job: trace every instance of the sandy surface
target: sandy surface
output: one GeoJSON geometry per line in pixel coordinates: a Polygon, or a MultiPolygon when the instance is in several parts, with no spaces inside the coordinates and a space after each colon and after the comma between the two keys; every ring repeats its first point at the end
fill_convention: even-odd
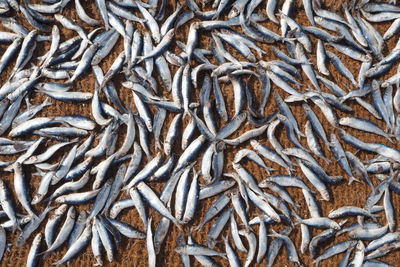
{"type": "MultiPolygon", "coordinates": [[[[320,162],[330,175],[342,175],[346,177],[345,181],[338,185],[330,186],[332,199],[330,202],[319,201],[323,215],[327,215],[329,211],[344,205],[362,206],[369,192],[369,188],[364,183],[357,183],[347,186],[347,178],[335,161],[329,165],[320,160],[320,162]]],[[[105,263],[106,266],[147,266],[147,256],[145,240],[139,240],[123,238],[122,247],[118,248],[115,261],[109,264],[105,263]]],[[[52,100],[53,105],[46,108],[39,116],[43,116],[67,114],[78,114],[90,116],[90,102],[79,104],[73,104],[52,100]]],[[[2,266],[17,266],[25,263],[34,234],[22,248],[15,248],[15,235],[7,233],[11,247],[5,254],[2,261],[2,266]]],[[[158,266],[176,266],[180,265],[178,254],[174,252],[175,240],[179,230],[175,227],[171,227],[169,234],[157,259],[158,266]]],[[[76,91],[94,91],[94,76],[89,71],[76,82],[73,87],[76,91]]],[[[143,231],[142,223],[135,210],[129,210],[122,213],[118,218],[143,231]]],[[[80,256],[71,262],[70,266],[92,266],[95,262],[89,246],[80,256]]],[[[118,76],[114,81],[122,102],[129,106],[133,106],[132,96],[129,90],[120,86],[122,76],[118,76]]],[[[225,172],[232,171],[231,163],[236,151],[245,147],[250,148],[250,144],[246,143],[235,148],[228,146],[225,152],[225,172]]],[[[100,65],[104,72],[110,67],[116,57],[123,49],[121,38],[118,45],[100,65]]],[[[348,132],[365,141],[371,141],[389,144],[386,139],[347,128],[348,132]]],[[[233,97],[231,85],[221,85],[231,119],[233,114],[233,97]]],[[[332,79],[345,90],[355,89],[348,81],[337,73],[331,64],[329,68],[333,75],[332,79]]],[[[300,216],[309,216],[300,189],[288,190],[292,196],[301,206],[300,216]]],[[[335,52],[353,73],[356,77],[359,69],[360,63],[350,59],[328,47],[327,49],[335,52]]],[[[216,198],[214,197],[201,202],[195,219],[192,225],[197,226],[208,207],[216,198]]],[[[383,122],[376,120],[363,109],[353,103],[349,102],[350,106],[354,109],[354,115],[369,119],[384,128],[383,122]]],[[[253,163],[246,162],[245,167],[260,181],[268,174],[253,163]]],[[[208,230],[213,222],[207,224],[201,232],[192,231],[192,236],[197,243],[207,244],[206,237],[208,230]]],[[[290,105],[292,111],[296,117],[301,130],[304,130],[305,118],[300,105],[290,105]]],[[[40,264],[46,267],[62,257],[66,250],[64,246],[62,249],[46,258],[41,260],[40,264]]],[[[301,9],[301,1],[297,0],[295,11],[296,21],[302,25],[310,25],[301,9]]],[[[93,17],[100,19],[99,15],[95,9],[94,1],[81,0],[87,12],[93,17]]],[[[30,175],[36,170],[26,168],[32,194],[40,181],[40,177],[30,175]]],[[[82,25],[75,12],[73,1],[65,8],[64,15],[75,20],[82,25]]],[[[335,131],[325,120],[317,106],[311,106],[329,134],[335,131]]],[[[341,13],[341,4],[347,1],[333,1],[327,0],[324,6],[341,13]]],[[[400,252],[395,252],[384,258],[386,262],[397,265],[400,258],[400,252]]],[[[276,266],[287,266],[286,252],[283,248],[276,261],[276,266]]],[[[189,24],[177,32],[176,39],[186,42],[189,24]]],[[[268,45],[259,44],[267,53],[262,59],[266,61],[276,59],[268,45]]],[[[300,233],[298,225],[290,235],[298,249],[300,244],[300,233]]],[[[209,44],[210,34],[204,31],[200,38],[202,47],[207,48],[209,44]]],[[[0,170],[0,176],[12,188],[12,174],[0,170]]],[[[334,266],[341,260],[341,256],[322,262],[320,266],[334,266]]],[[[42,94],[32,93],[31,102],[35,104],[42,102],[45,98],[42,94]]],[[[272,94],[264,114],[269,114],[276,109],[272,94]]],[[[284,131],[279,131],[279,139],[284,147],[290,147],[284,131]]],[[[161,219],[159,215],[150,209],[149,216],[153,217],[153,230],[161,219]]],[[[40,44],[36,50],[38,55],[42,55],[47,51],[49,43],[40,44]]],[[[311,266],[312,260],[307,253],[301,256],[302,262],[307,266],[311,266]]],[[[68,30],[62,30],[62,41],[70,38],[76,34],[68,30]]],[[[387,22],[380,25],[374,24],[382,34],[389,26],[387,22]]],[[[268,162],[276,170],[273,174],[286,173],[278,165],[268,162]]],[[[400,197],[393,193],[393,205],[398,208],[400,204],[400,197]]],[[[279,28],[270,22],[262,23],[274,31],[279,33],[279,28]]],[[[395,36],[387,42],[388,52],[397,41],[395,36]]],[[[159,192],[164,183],[152,183],[151,187],[159,192]]],[[[361,152],[359,155],[362,160],[372,158],[373,155],[361,152]]],[[[120,132],[119,145],[121,145],[126,130],[123,126],[120,132]]],[[[245,125],[236,136],[253,127],[249,125],[245,125]]],[[[1,81],[5,80],[9,73],[11,68],[0,76],[1,81]]],[[[342,142],[345,149],[354,153],[355,149],[342,142]]],[[[52,162],[59,160],[65,151],[52,158],[52,162]]],[[[44,205],[38,205],[33,208],[38,212],[44,209],[44,205]]],[[[281,90],[273,86],[272,92],[278,92],[285,97],[281,90]]],[[[259,212],[253,207],[250,212],[252,217],[259,212]]],[[[256,96],[260,94],[255,83],[253,91],[256,96]]],[[[262,143],[267,144],[267,139],[263,136],[258,140],[262,143]]],[[[168,126],[173,115],[169,114],[165,125],[168,126]]],[[[304,86],[311,86],[305,76],[303,82],[304,86]]],[[[223,243],[218,243],[217,250],[224,250],[223,243]]],[[[0,156],[0,160],[9,160],[14,157],[0,156]]],[[[88,209],[88,206],[78,206],[77,210],[88,209]]],[[[239,254],[243,263],[247,255],[239,254]]],[[[315,63],[315,55],[309,55],[313,63],[315,63]]],[[[233,49],[227,46],[228,51],[236,55],[233,49]]],[[[325,149],[325,154],[332,159],[332,155],[325,149]]],[[[320,231],[313,229],[311,234],[316,235],[320,231]]],[[[226,266],[227,262],[220,261],[216,258],[222,266],[226,266]]],[[[0,45],[0,51],[4,51],[6,45],[0,45]]],[[[228,234],[230,227],[226,227],[224,235],[228,234]]],[[[195,88],[193,92],[198,96],[199,89],[195,88]]],[[[394,68],[385,78],[395,73],[394,68]]],[[[169,127],[165,127],[163,133],[164,137],[169,127]]],[[[334,242],[343,241],[343,235],[334,242]]],[[[198,262],[193,260],[193,266],[199,266],[198,262]]],[[[174,1],[170,1],[169,14],[174,1]]],[[[120,198],[127,198],[127,194],[121,194],[120,198]]],[[[154,154],[154,144],[152,139],[151,147],[154,154]]],[[[383,212],[379,220],[383,222],[384,218],[383,212]]],[[[305,139],[301,139],[302,144],[306,146],[305,139]]],[[[180,52],[176,47],[172,47],[175,52],[180,52]]],[[[265,259],[259,266],[265,266],[265,259]]],[[[265,2],[260,7],[265,10],[265,2]]],[[[18,207],[19,212],[23,212],[22,207],[18,207]]],[[[276,230],[282,226],[272,226],[276,230]]],[[[23,22],[25,26],[31,29],[27,23],[23,22]]],[[[254,227],[255,232],[258,233],[258,227],[254,227]]],[[[93,29],[84,25],[87,30],[93,29]]],[[[338,111],[339,116],[345,115],[338,111]]],[[[45,227],[43,222],[41,230],[45,227]]],[[[171,69],[176,72],[176,67],[171,69]]],[[[6,30],[0,26],[0,30],[6,30]]],[[[304,177],[297,171],[298,175],[304,177]]],[[[188,123],[186,119],[184,125],[188,123]]]]}

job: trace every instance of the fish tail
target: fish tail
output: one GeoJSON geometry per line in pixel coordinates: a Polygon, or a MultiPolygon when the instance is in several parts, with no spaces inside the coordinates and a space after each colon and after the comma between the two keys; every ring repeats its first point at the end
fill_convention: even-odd
{"type": "Polygon", "coordinates": [[[349,176],[349,182],[348,183],[349,185],[353,183],[354,182],[360,182],[358,179],[353,176],[349,176]]]}

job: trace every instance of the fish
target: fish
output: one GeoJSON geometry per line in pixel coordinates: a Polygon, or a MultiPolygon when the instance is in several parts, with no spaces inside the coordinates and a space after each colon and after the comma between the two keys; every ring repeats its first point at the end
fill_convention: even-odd
{"type": "Polygon", "coordinates": [[[191,255],[202,265],[209,266],[226,265],[241,266],[237,251],[246,254],[243,264],[248,267],[267,258],[267,266],[272,266],[280,250],[285,247],[288,259],[280,264],[303,265],[303,257],[312,256],[315,265],[338,254],[344,255],[332,263],[341,266],[388,266],[375,259],[399,249],[399,238],[396,229],[396,203],[391,198],[400,192],[398,180],[400,153],[396,146],[400,136],[399,74],[395,62],[400,56],[400,45],[391,41],[400,29],[399,9],[395,4],[366,1],[344,3],[340,11],[311,0],[296,1],[290,0],[186,1],[186,6],[179,3],[170,5],[165,1],[96,0],[90,5],[78,0],[46,0],[39,4],[12,0],[0,0],[1,25],[0,42],[4,47],[0,62],[0,131],[0,169],[5,172],[0,182],[0,216],[5,218],[0,228],[0,259],[13,232],[18,231],[17,247],[21,246],[33,235],[32,242],[26,251],[28,265],[36,266],[40,257],[46,265],[53,254],[66,243],[67,249],[55,265],[63,264],[82,254],[89,245],[96,263],[112,262],[127,249],[123,244],[125,238],[146,240],[145,253],[151,266],[162,260],[163,254],[176,250],[184,266],[190,266],[191,255]],[[342,203],[329,211],[319,203],[338,198],[334,186],[344,190],[359,190],[358,178],[367,184],[358,204],[342,203]],[[377,23],[391,23],[385,33],[378,31],[377,23]],[[126,222],[124,214],[135,209],[132,222],[126,222]],[[95,18],[87,14],[91,6],[100,15],[95,18]],[[11,172],[14,190],[10,190],[7,172],[11,172]],[[292,232],[301,232],[301,242],[296,242],[292,232]],[[348,178],[349,184],[342,184],[342,170],[348,178]],[[176,238],[176,244],[162,245],[170,238],[176,238]],[[347,241],[337,241],[335,237],[344,234],[347,241]],[[209,223],[207,234],[197,235],[209,223]],[[153,210],[162,215],[159,221],[153,215],[153,210]],[[324,229],[318,234],[314,233],[313,227],[324,229]],[[376,223],[378,213],[384,224],[376,223]],[[77,13],[77,20],[72,20],[71,13],[77,13]],[[347,222],[355,216],[357,223],[347,222]],[[341,169],[332,168],[337,162],[341,169]]]}
{"type": "Polygon", "coordinates": [[[89,242],[92,236],[92,225],[88,224],[85,228],[81,234],[71,246],[64,255],[61,259],[54,263],[52,264],[56,265],[60,265],[61,264],[69,261],[81,251],[89,242]]]}
{"type": "Polygon", "coordinates": [[[63,224],[60,229],[60,230],[55,239],[47,249],[47,250],[41,253],[42,254],[47,254],[51,252],[56,250],[58,248],[65,242],[66,242],[68,238],[74,227],[75,223],[76,211],[74,207],[70,207],[67,212],[66,218],[63,224]]]}
{"type": "Polygon", "coordinates": [[[0,180],[0,203],[2,207],[2,208],[7,215],[7,216],[11,221],[13,225],[12,229],[14,231],[19,227],[19,223],[18,222],[15,208],[13,204],[10,200],[10,193],[8,188],[3,180],[0,180]]]}
{"type": "Polygon", "coordinates": [[[39,226],[45,218],[48,213],[49,212],[54,208],[49,206],[40,214],[40,215],[35,217],[31,217],[31,219],[18,236],[16,242],[16,247],[20,247],[25,244],[25,243],[30,236],[39,226]]]}
{"type": "Polygon", "coordinates": [[[38,258],[39,251],[43,236],[42,233],[38,233],[33,240],[31,248],[30,248],[28,256],[26,265],[29,266],[37,266],[38,263],[37,263],[39,259],[38,258]]]}
{"type": "Polygon", "coordinates": [[[181,247],[177,247],[175,250],[176,252],[185,254],[189,255],[198,256],[219,256],[225,258],[225,253],[219,252],[200,245],[185,245],[181,247]]]}
{"type": "Polygon", "coordinates": [[[45,228],[44,234],[45,240],[47,247],[51,247],[52,244],[54,240],[55,231],[59,224],[63,215],[64,215],[68,208],[68,205],[65,204],[58,207],[54,212],[47,222],[45,228]]]}

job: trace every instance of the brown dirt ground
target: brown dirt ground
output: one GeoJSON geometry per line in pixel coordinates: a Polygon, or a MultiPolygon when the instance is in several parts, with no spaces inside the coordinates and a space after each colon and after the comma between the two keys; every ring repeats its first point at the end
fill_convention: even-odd
{"type": "MultiPolygon", "coordinates": [[[[357,183],[350,186],[345,182],[335,186],[331,186],[332,198],[330,202],[319,202],[324,215],[331,210],[344,205],[362,206],[369,192],[368,187],[362,183],[357,183]]],[[[115,261],[104,266],[147,266],[147,261],[146,245],[144,240],[130,240],[123,238],[122,248],[118,248],[115,261]]],[[[5,254],[1,263],[2,266],[13,266],[25,264],[34,234],[23,247],[18,249],[14,246],[16,234],[8,234],[11,247],[5,254]]],[[[90,117],[90,103],[73,104],[52,100],[53,105],[48,107],[39,116],[69,114],[82,114],[90,117]]],[[[175,238],[178,233],[177,228],[171,227],[170,232],[157,259],[158,266],[176,266],[180,265],[178,254],[174,252],[175,238]]],[[[90,71],[74,84],[74,91],[94,91],[94,78],[90,71]]],[[[89,246],[80,256],[71,262],[69,266],[92,266],[95,262],[89,246]]],[[[135,210],[124,211],[119,219],[143,230],[143,226],[135,210]]],[[[131,93],[120,85],[120,77],[117,77],[114,81],[122,102],[128,105],[132,105],[132,98],[131,93]]],[[[372,141],[388,144],[386,139],[351,129],[346,129],[350,133],[365,141],[372,141]]],[[[101,64],[102,70],[106,71],[123,48],[121,39],[117,46],[101,64]]],[[[230,85],[225,86],[221,84],[230,118],[233,113],[233,99],[230,85]]],[[[354,89],[351,84],[334,70],[333,66],[328,66],[332,74],[332,79],[344,89],[354,89]]],[[[239,148],[250,147],[247,143],[237,148],[227,147],[225,155],[225,171],[231,171],[230,163],[235,153],[239,148]]],[[[296,21],[303,25],[310,25],[301,9],[301,0],[295,0],[295,6],[296,21]]],[[[356,76],[359,69],[360,63],[350,59],[334,51],[356,76]]],[[[192,234],[195,241],[206,245],[206,235],[212,223],[208,223],[201,232],[194,231],[192,234]]],[[[66,250],[64,246],[63,249],[40,261],[40,265],[47,266],[61,258],[66,250]]],[[[342,13],[341,7],[345,0],[325,0],[323,4],[326,8],[342,13]]],[[[265,171],[250,163],[245,163],[246,168],[260,181],[266,175],[265,171]]],[[[384,127],[383,122],[378,121],[361,108],[351,103],[355,114],[360,117],[367,118],[384,127]]],[[[198,225],[202,216],[209,206],[215,199],[215,197],[201,202],[198,215],[193,224],[198,225]]],[[[300,105],[291,105],[292,110],[298,120],[299,126],[304,129],[305,118],[300,105]]],[[[345,175],[336,163],[329,165],[320,160],[320,162],[330,175],[345,175]]],[[[87,12],[93,17],[99,19],[99,15],[95,8],[94,1],[86,0],[81,0],[87,12]]],[[[400,252],[395,252],[382,259],[389,263],[399,267],[400,252]]],[[[72,0],[65,10],[64,15],[79,22],[72,0]]],[[[39,182],[39,177],[30,175],[35,170],[26,168],[32,193],[39,182]]],[[[314,110],[323,124],[327,132],[331,133],[334,129],[327,123],[317,107],[313,106],[314,110]]],[[[286,253],[283,249],[276,260],[276,266],[285,266],[289,264],[286,257],[286,253]]],[[[305,207],[304,199],[300,190],[289,190],[293,198],[305,207]]],[[[273,60],[274,56],[268,46],[264,44],[259,44],[266,52],[263,60],[273,60]]],[[[12,174],[0,170],[0,175],[12,189],[12,174]]],[[[186,40],[188,25],[178,31],[176,38],[182,41],[186,40]]],[[[300,243],[299,227],[295,227],[291,235],[298,248],[300,243]]],[[[342,255],[321,263],[321,266],[332,266],[337,265],[342,255]]],[[[42,94],[33,93],[30,101],[34,104],[42,102],[45,98],[42,94]]],[[[200,39],[202,47],[208,47],[210,36],[203,32],[200,39]]],[[[70,38],[76,34],[68,30],[62,30],[62,41],[70,38]]],[[[301,255],[302,262],[307,266],[312,266],[312,259],[307,255],[301,255]]],[[[36,52],[40,55],[44,54],[49,44],[39,44],[36,52]]],[[[389,23],[373,24],[382,33],[389,27],[389,23]]],[[[273,99],[267,104],[266,115],[276,109],[273,99]]],[[[154,217],[153,230],[161,218],[152,210],[149,215],[154,217]]],[[[387,52],[394,46],[398,38],[391,38],[387,43],[387,52]]],[[[284,147],[290,146],[284,134],[280,133],[279,138],[284,147]]],[[[393,206],[400,207],[400,197],[393,193],[393,206]]],[[[279,32],[279,28],[273,24],[268,22],[264,24],[274,31],[279,32]]],[[[0,80],[4,81],[9,74],[11,67],[0,76],[0,80]]],[[[285,172],[279,166],[272,164],[276,174],[285,172]]],[[[370,158],[374,155],[361,152],[360,157],[365,160],[370,158]]],[[[162,187],[163,183],[154,183],[150,186],[159,191],[162,187]]],[[[170,1],[168,9],[168,15],[175,5],[175,1],[170,1]]],[[[356,152],[353,148],[346,144],[342,144],[347,151],[356,152]]],[[[61,151],[52,161],[58,161],[65,151],[61,151]]],[[[252,127],[246,124],[238,135],[252,127]]],[[[305,208],[299,212],[301,216],[308,216],[305,208]]],[[[44,207],[39,205],[34,207],[39,213],[44,207]]],[[[119,144],[122,143],[124,133],[120,133],[119,144]]],[[[9,160],[13,158],[0,156],[0,160],[9,160]]],[[[223,250],[223,244],[219,243],[217,246],[219,250],[223,250]]],[[[244,262],[246,255],[240,254],[241,261],[244,262]]],[[[304,76],[304,85],[309,85],[308,80],[304,76]]],[[[223,267],[227,263],[216,259],[223,267]]],[[[388,77],[394,73],[394,69],[383,78],[388,77]]],[[[268,143],[264,138],[260,138],[261,143],[268,143]]],[[[193,266],[199,266],[199,263],[193,260],[193,266]]],[[[166,125],[173,117],[170,113],[166,125]]],[[[164,137],[168,127],[164,127],[163,135],[164,137]]],[[[312,62],[315,63],[315,57],[310,55],[312,62]]],[[[254,215],[258,212],[253,209],[250,213],[254,215]]],[[[313,230],[311,234],[316,235],[319,231],[313,230]]],[[[6,45],[0,45],[1,50],[5,49],[6,45]]],[[[27,23],[23,22],[24,26],[31,28],[27,23]]],[[[342,241],[343,235],[335,241],[342,241]]],[[[255,89],[254,92],[256,96],[260,93],[255,89]]],[[[265,266],[265,260],[259,266],[265,266]]],[[[265,2],[260,7],[265,9],[265,2]]],[[[325,151],[329,158],[333,157],[325,151]]],[[[235,52],[228,47],[229,52],[235,52]]],[[[305,139],[300,141],[305,145],[305,139]]],[[[152,148],[154,153],[154,146],[152,142],[152,148]]],[[[17,208],[22,212],[21,206],[17,208]]],[[[176,72],[176,67],[171,69],[176,72]]],[[[274,85],[272,90],[277,90],[274,85]]],[[[339,112],[338,116],[344,116],[339,112]]],[[[274,226],[274,230],[280,228],[274,226]]],[[[225,230],[225,236],[229,230],[225,230]]],[[[89,30],[92,28],[84,26],[89,30]]],[[[79,209],[88,207],[77,207],[79,209]]],[[[399,150],[400,145],[396,144],[399,150]]],[[[0,30],[4,30],[0,25],[0,30]]],[[[255,231],[259,231],[256,226],[255,231]]]]}

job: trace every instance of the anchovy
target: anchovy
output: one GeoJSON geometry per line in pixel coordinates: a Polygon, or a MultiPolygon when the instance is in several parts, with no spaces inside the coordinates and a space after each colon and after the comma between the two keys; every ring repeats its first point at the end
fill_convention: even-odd
{"type": "Polygon", "coordinates": [[[379,126],[374,123],[364,119],[352,117],[344,117],[339,120],[339,124],[342,125],[347,126],[364,131],[374,133],[385,137],[390,141],[392,140],[391,139],[389,135],[380,128],[379,127],[379,126]]]}
{"type": "Polygon", "coordinates": [[[109,215],[111,219],[115,219],[123,209],[127,208],[132,207],[135,205],[134,201],[130,198],[126,198],[115,202],[114,203],[111,207],[110,206],[109,215]]]}
{"type": "Polygon", "coordinates": [[[268,229],[265,223],[261,220],[260,219],[259,238],[258,242],[259,246],[257,254],[257,263],[260,263],[262,259],[265,255],[266,254],[268,249],[268,245],[267,241],[268,241],[267,233],[268,229]]]}
{"type": "Polygon", "coordinates": [[[319,176],[312,170],[310,168],[300,161],[298,161],[299,164],[302,171],[311,184],[316,188],[321,195],[323,200],[328,201],[330,200],[330,196],[329,191],[328,191],[326,186],[319,176]]]}
{"type": "Polygon", "coordinates": [[[68,238],[68,247],[70,247],[79,237],[84,230],[85,226],[86,228],[86,224],[87,212],[85,211],[81,211],[78,216],[72,229],[70,234],[68,238]]]}
{"type": "Polygon", "coordinates": [[[213,203],[206,213],[198,227],[196,227],[196,230],[199,230],[203,228],[206,223],[214,217],[229,203],[230,199],[227,193],[225,193],[215,201],[213,203]]]}
{"type": "Polygon", "coordinates": [[[192,180],[187,194],[187,198],[186,202],[185,211],[182,218],[182,223],[186,224],[187,223],[193,219],[198,203],[199,193],[198,176],[199,175],[195,174],[192,180]]]}
{"type": "Polygon", "coordinates": [[[347,241],[344,241],[340,243],[334,245],[325,250],[322,255],[321,255],[314,260],[315,264],[318,265],[320,261],[327,259],[333,256],[343,252],[352,247],[356,245],[357,241],[351,240],[347,241]]]}
{"type": "Polygon", "coordinates": [[[60,206],[54,211],[54,213],[49,219],[45,227],[45,232],[44,230],[46,244],[48,248],[51,247],[52,244],[54,240],[55,230],[58,226],[60,222],[62,217],[67,210],[69,206],[65,204],[60,206]]]}
{"type": "Polygon", "coordinates": [[[32,245],[28,254],[26,267],[27,266],[31,267],[32,266],[37,266],[38,257],[43,235],[40,233],[38,233],[33,240],[32,245]]]}
{"type": "Polygon", "coordinates": [[[72,231],[74,227],[75,222],[76,212],[74,207],[70,207],[68,210],[65,221],[64,222],[60,229],[60,230],[55,239],[45,252],[42,252],[46,254],[47,254],[55,250],[61,246],[65,241],[67,241],[69,235],[72,231]]]}
{"type": "Polygon", "coordinates": [[[174,224],[178,224],[178,220],[174,218],[168,209],[160,200],[150,187],[147,186],[144,182],[140,182],[137,186],[137,188],[141,194],[149,203],[153,208],[163,216],[171,220],[174,224]]]}
{"type": "Polygon", "coordinates": [[[25,165],[29,165],[34,164],[41,163],[47,160],[53,156],[58,150],[74,142],[75,141],[71,141],[69,142],[65,142],[56,144],[50,147],[44,152],[41,154],[32,156],[27,159],[23,162],[25,165]]]}
{"type": "Polygon", "coordinates": [[[294,134],[294,127],[286,116],[279,114],[277,116],[278,118],[283,124],[285,128],[287,137],[294,145],[300,149],[305,150],[305,149],[301,144],[294,134]]]}
{"type": "Polygon", "coordinates": [[[365,228],[365,229],[360,227],[353,230],[348,233],[348,236],[353,239],[358,240],[374,240],[379,238],[386,234],[388,230],[388,225],[385,226],[377,228],[365,228]]]}
{"type": "Polygon", "coordinates": [[[349,177],[349,183],[352,183],[353,181],[357,181],[357,180],[352,174],[347,158],[343,149],[340,143],[337,138],[334,134],[332,134],[330,139],[330,146],[333,154],[341,167],[346,173],[349,177]]]}
{"type": "Polygon", "coordinates": [[[219,252],[211,249],[204,246],[198,245],[185,245],[181,247],[177,247],[175,250],[176,252],[185,254],[189,255],[198,256],[219,256],[225,258],[226,258],[225,253],[219,252]]]}
{"type": "Polygon", "coordinates": [[[359,84],[355,81],[354,77],[348,69],[336,55],[331,52],[327,51],[327,55],[329,58],[329,59],[336,68],[340,74],[347,78],[353,85],[357,87],[358,85],[359,84]]]}
{"type": "Polygon", "coordinates": [[[54,200],[56,203],[63,204],[80,204],[88,202],[95,198],[99,192],[101,190],[99,189],[95,190],[86,192],[78,193],[72,193],[67,195],[63,195],[58,197],[54,200]]]}
{"type": "Polygon", "coordinates": [[[184,172],[182,174],[177,185],[176,199],[175,202],[175,216],[178,220],[182,219],[185,207],[186,207],[185,202],[187,201],[187,197],[189,186],[189,178],[190,168],[186,168],[184,172]]]}
{"type": "Polygon", "coordinates": [[[123,188],[125,189],[129,189],[136,185],[142,181],[150,177],[159,167],[163,158],[161,154],[159,152],[152,160],[148,162],[144,168],[137,174],[133,177],[131,181],[123,188]]]}
{"type": "Polygon", "coordinates": [[[58,265],[59,265],[69,261],[81,251],[89,242],[92,236],[92,225],[88,224],[85,228],[81,234],[71,246],[64,255],[63,258],[53,264],[58,265]]]}
{"type": "Polygon", "coordinates": [[[16,212],[11,201],[10,200],[10,194],[9,190],[3,180],[0,180],[0,203],[2,208],[5,212],[13,224],[12,228],[14,232],[18,226],[19,228],[16,212]]]}
{"type": "Polygon", "coordinates": [[[32,233],[38,228],[41,223],[45,218],[48,212],[52,210],[54,208],[52,207],[46,207],[46,209],[38,216],[32,218],[24,228],[18,236],[16,242],[16,246],[19,247],[20,247],[25,244],[25,243],[32,233]]]}
{"type": "Polygon", "coordinates": [[[215,247],[216,243],[216,241],[223,230],[225,226],[230,218],[230,215],[232,211],[232,209],[228,209],[222,213],[216,222],[211,227],[208,233],[207,239],[208,245],[208,247],[213,249],[215,247]]]}
{"type": "Polygon", "coordinates": [[[229,262],[230,266],[236,267],[241,266],[237,255],[236,254],[234,250],[229,243],[228,239],[225,237],[224,236],[224,241],[226,254],[229,262]]]}
{"type": "Polygon", "coordinates": [[[13,168],[14,170],[14,188],[17,194],[18,199],[21,204],[31,217],[37,218],[37,216],[33,210],[28,199],[28,191],[26,178],[25,173],[23,169],[21,164],[17,162],[18,163],[15,163],[13,168]]]}
{"type": "Polygon", "coordinates": [[[314,134],[310,121],[307,121],[305,125],[305,133],[307,141],[307,144],[311,152],[318,156],[328,163],[330,163],[330,160],[325,157],[323,153],[320,145],[315,135],[314,134]]]}

